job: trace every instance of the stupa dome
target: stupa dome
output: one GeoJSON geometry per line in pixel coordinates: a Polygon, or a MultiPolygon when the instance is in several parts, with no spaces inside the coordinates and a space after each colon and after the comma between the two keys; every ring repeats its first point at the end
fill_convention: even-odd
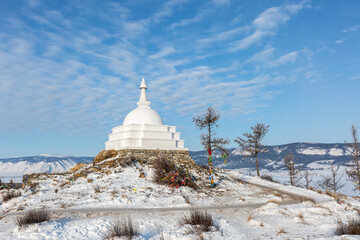
{"type": "Polygon", "coordinates": [[[137,103],[138,107],[130,112],[125,118],[123,124],[123,125],[138,124],[146,124],[159,125],[163,125],[163,122],[160,116],[157,112],[150,108],[150,101],[148,101],[146,93],[147,86],[145,81],[143,77],[141,84],[140,85],[141,92],[139,102],[137,103]]]}
{"type": "Polygon", "coordinates": [[[131,149],[142,149],[153,150],[157,149],[166,150],[184,150],[188,151],[188,149],[184,147],[184,140],[180,140],[180,132],[176,132],[176,127],[174,126],[163,125],[162,119],[157,112],[150,108],[150,102],[147,98],[146,91],[147,87],[144,78],[140,85],[140,90],[141,90],[137,108],[128,113],[124,120],[123,125],[113,128],[108,140],[105,144],[105,149],[108,150],[112,149],[116,150],[131,149]]]}
{"type": "Polygon", "coordinates": [[[163,123],[162,119],[158,113],[152,109],[148,107],[138,107],[130,112],[125,118],[123,124],[123,125],[138,124],[146,124],[159,125],[163,125],[163,123]]]}

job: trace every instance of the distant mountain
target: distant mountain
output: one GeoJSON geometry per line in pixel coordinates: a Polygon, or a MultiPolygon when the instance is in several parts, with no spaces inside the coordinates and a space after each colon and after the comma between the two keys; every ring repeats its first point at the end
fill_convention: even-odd
{"type": "MultiPolygon", "coordinates": [[[[344,143],[332,144],[306,143],[292,143],[283,145],[269,146],[265,148],[269,151],[259,155],[259,164],[261,169],[266,169],[271,171],[284,169],[283,158],[290,152],[294,154],[295,158],[304,168],[309,167],[312,169],[321,168],[321,164],[329,160],[333,160],[344,167],[351,160],[349,148],[344,143]]],[[[24,174],[44,172],[50,173],[67,171],[78,163],[88,163],[92,161],[94,157],[49,156],[51,155],[44,155],[40,156],[23,157],[0,159],[0,177],[4,182],[12,178],[21,179],[24,174]]],[[[227,164],[223,164],[224,160],[221,156],[219,152],[214,152],[213,157],[213,163],[215,167],[231,169],[249,168],[254,169],[255,165],[254,160],[248,157],[244,157],[242,149],[236,148],[229,149],[230,154],[227,164]]],[[[190,151],[190,155],[197,164],[202,165],[207,165],[207,151],[190,151]]]]}
{"type": "Polygon", "coordinates": [[[56,156],[45,155],[41,156],[36,156],[24,157],[12,158],[0,159],[0,178],[4,180],[12,178],[16,179],[20,178],[25,174],[45,172],[49,173],[60,172],[64,172],[68,170],[74,166],[78,163],[82,162],[87,163],[92,161],[94,159],[91,157],[82,157],[60,156],[56,156]]]}
{"type": "MultiPolygon", "coordinates": [[[[334,160],[334,163],[344,166],[351,160],[351,153],[346,144],[342,143],[332,144],[310,143],[292,143],[283,145],[267,146],[268,153],[263,153],[258,156],[260,168],[270,170],[268,171],[276,170],[280,170],[284,169],[283,159],[287,154],[291,153],[295,156],[295,160],[305,168],[310,164],[315,162],[322,161],[334,160]]],[[[228,158],[228,164],[223,164],[224,160],[218,151],[213,154],[213,164],[215,167],[231,169],[248,168],[255,168],[255,162],[252,158],[243,156],[244,152],[238,148],[229,149],[230,155],[228,158]]],[[[208,160],[207,157],[207,151],[193,151],[189,153],[196,163],[200,165],[207,165],[208,160]]]]}

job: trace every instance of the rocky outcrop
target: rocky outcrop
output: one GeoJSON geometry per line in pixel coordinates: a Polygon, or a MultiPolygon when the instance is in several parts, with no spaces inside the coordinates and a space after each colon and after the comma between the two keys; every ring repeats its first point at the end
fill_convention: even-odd
{"type": "MultiPolygon", "coordinates": [[[[114,172],[112,169],[119,167],[129,166],[136,162],[140,163],[142,165],[152,165],[157,159],[164,158],[170,160],[182,168],[200,173],[204,173],[205,170],[196,164],[191,158],[188,150],[153,150],[131,149],[127,149],[123,150],[103,150],[97,155],[91,163],[79,163],[68,172],[62,174],[69,175],[71,178],[86,177],[88,173],[95,172],[99,172],[107,174],[114,172]]],[[[32,182],[36,182],[36,179],[40,179],[52,174],[38,173],[40,174],[32,174],[24,176],[23,182],[26,184],[32,182]]],[[[121,171],[121,169],[117,171],[121,171]]]]}

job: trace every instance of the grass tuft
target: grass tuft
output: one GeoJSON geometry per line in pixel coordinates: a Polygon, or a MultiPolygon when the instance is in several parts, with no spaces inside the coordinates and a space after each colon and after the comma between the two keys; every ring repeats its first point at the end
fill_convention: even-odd
{"type": "Polygon", "coordinates": [[[31,224],[39,223],[47,221],[51,220],[50,219],[50,213],[46,210],[48,209],[42,208],[44,209],[37,209],[29,210],[25,212],[24,216],[19,217],[16,219],[16,223],[18,227],[23,227],[27,226],[31,224]]]}
{"type": "Polygon", "coordinates": [[[214,226],[213,220],[211,214],[210,214],[206,212],[202,212],[195,210],[193,211],[191,211],[189,216],[184,215],[180,220],[179,223],[179,225],[184,225],[188,224],[204,232],[206,232],[210,231],[212,226],[214,226]]]}
{"type": "Polygon", "coordinates": [[[262,175],[261,178],[265,180],[272,181],[270,182],[278,183],[278,181],[274,180],[271,175],[262,175]]]}
{"type": "Polygon", "coordinates": [[[131,218],[129,216],[127,219],[117,220],[112,224],[111,224],[110,228],[104,238],[105,239],[112,239],[116,237],[122,237],[126,239],[131,239],[139,234],[139,232],[137,224],[134,224],[131,218]]]}
{"type": "Polygon", "coordinates": [[[96,193],[100,193],[101,191],[101,189],[99,185],[94,185],[93,188],[95,192],[96,193]]]}
{"type": "Polygon", "coordinates": [[[21,196],[21,192],[19,191],[9,191],[5,192],[2,196],[3,200],[3,202],[6,202],[12,199],[13,198],[21,196]]]}
{"type": "Polygon", "coordinates": [[[339,235],[343,235],[347,234],[352,235],[360,235],[360,218],[358,217],[357,219],[353,218],[350,218],[347,223],[343,223],[343,222],[339,220],[338,223],[338,225],[335,231],[335,234],[339,235]]]}

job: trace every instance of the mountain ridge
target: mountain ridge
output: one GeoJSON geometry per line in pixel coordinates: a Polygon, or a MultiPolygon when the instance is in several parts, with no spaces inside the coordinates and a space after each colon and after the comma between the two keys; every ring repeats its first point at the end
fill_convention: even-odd
{"type": "MultiPolygon", "coordinates": [[[[346,166],[351,159],[349,148],[345,143],[314,143],[296,142],[294,143],[266,146],[267,153],[259,154],[259,164],[261,169],[266,169],[270,171],[285,169],[282,160],[290,152],[294,154],[295,158],[302,168],[306,169],[308,165],[314,162],[328,161],[332,161],[336,164],[346,166]]],[[[0,177],[11,177],[38,172],[63,172],[67,171],[78,163],[82,162],[87,163],[92,161],[93,157],[54,156],[43,154],[39,156],[34,156],[7,158],[0,159],[0,177]]],[[[213,156],[213,165],[219,168],[234,169],[247,168],[254,169],[255,165],[254,160],[249,157],[243,157],[244,152],[239,148],[229,148],[230,155],[226,165],[223,160],[219,151],[214,151],[213,156]]],[[[200,165],[207,165],[207,151],[201,150],[199,151],[191,151],[189,152],[194,161],[200,165]]]]}

